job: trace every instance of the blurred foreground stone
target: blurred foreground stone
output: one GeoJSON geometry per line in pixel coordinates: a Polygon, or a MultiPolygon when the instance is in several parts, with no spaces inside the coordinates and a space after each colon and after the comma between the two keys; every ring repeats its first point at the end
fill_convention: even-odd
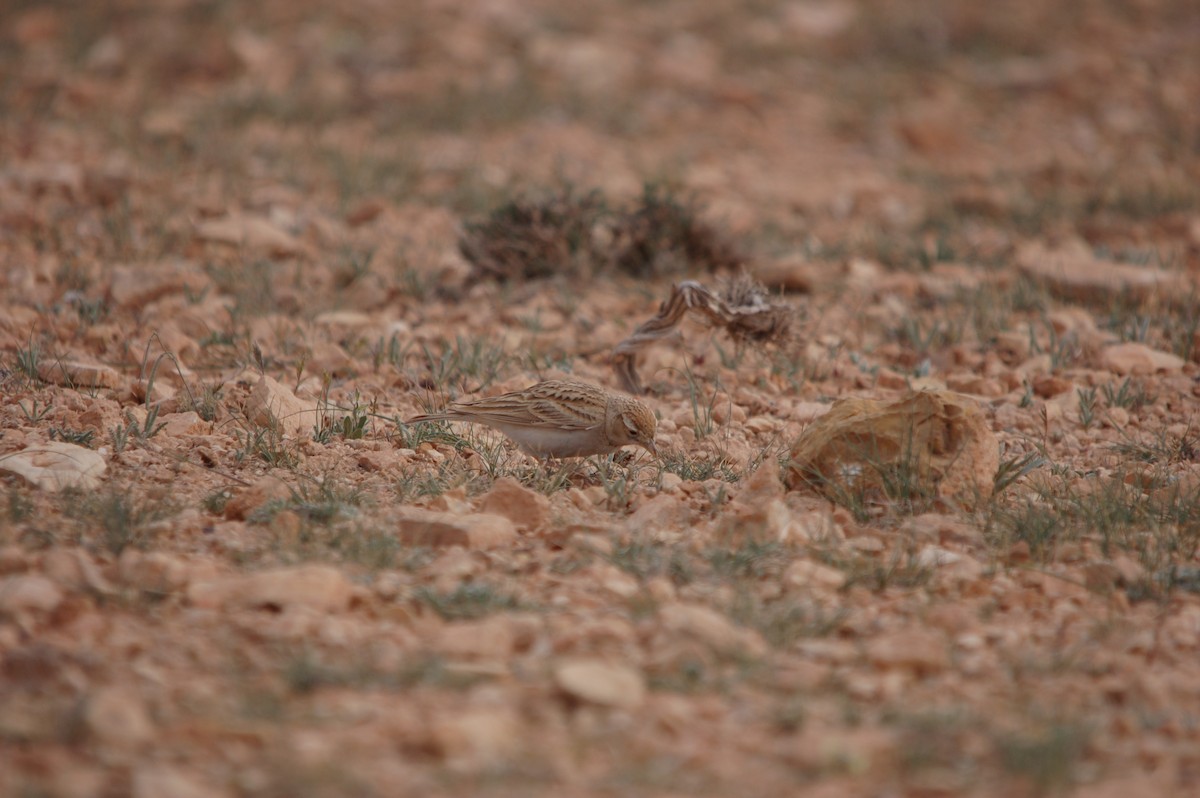
{"type": "Polygon", "coordinates": [[[407,545],[432,547],[463,546],[470,548],[490,548],[510,543],[516,536],[516,528],[512,521],[504,516],[486,513],[460,514],[407,507],[399,510],[397,520],[397,530],[400,540],[407,545]]]}

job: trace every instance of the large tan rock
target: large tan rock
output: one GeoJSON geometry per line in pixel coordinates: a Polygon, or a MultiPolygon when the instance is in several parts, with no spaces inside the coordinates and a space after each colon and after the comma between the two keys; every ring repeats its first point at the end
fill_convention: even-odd
{"type": "Polygon", "coordinates": [[[991,495],[999,462],[999,445],[980,406],[971,398],[948,391],[922,391],[894,401],[849,398],[837,401],[828,413],[805,429],[792,447],[786,482],[793,489],[811,485],[836,501],[852,495],[880,499],[893,498],[898,489],[951,499],[966,507],[991,495]]]}
{"type": "Polygon", "coordinates": [[[487,513],[476,513],[460,514],[405,507],[397,512],[397,534],[406,545],[439,547],[462,546],[469,548],[489,548],[506,545],[516,538],[517,532],[514,523],[504,516],[487,513]]]}
{"type": "Polygon", "coordinates": [[[291,435],[306,435],[311,433],[319,421],[319,414],[316,403],[301,400],[289,389],[270,377],[263,374],[253,388],[244,408],[247,416],[253,423],[265,427],[277,427],[284,432],[291,435]]]}
{"type": "Polygon", "coordinates": [[[233,609],[258,609],[268,607],[283,609],[294,606],[305,607],[321,611],[336,612],[345,610],[349,605],[353,595],[352,585],[338,569],[324,565],[309,565],[193,582],[187,589],[188,600],[194,605],[203,607],[233,609]]]}
{"type": "Polygon", "coordinates": [[[114,369],[108,366],[81,361],[56,359],[43,361],[38,366],[38,376],[43,380],[50,383],[82,390],[100,388],[117,389],[122,383],[121,375],[114,369]]]}
{"type": "Polygon", "coordinates": [[[90,490],[98,486],[107,467],[103,456],[97,452],[77,445],[59,441],[51,441],[37,444],[21,451],[0,456],[0,470],[15,474],[41,489],[52,493],[71,488],[90,490]]]}
{"type": "Polygon", "coordinates": [[[483,512],[503,516],[513,522],[519,530],[538,531],[548,526],[551,518],[550,500],[546,496],[525,487],[511,477],[502,477],[495,482],[491,489],[481,500],[480,508],[483,512]]]}

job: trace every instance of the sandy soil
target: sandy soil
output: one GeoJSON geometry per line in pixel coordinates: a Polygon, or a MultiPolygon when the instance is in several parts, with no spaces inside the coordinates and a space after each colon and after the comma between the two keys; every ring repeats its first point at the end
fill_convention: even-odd
{"type": "Polygon", "coordinates": [[[1200,399],[1200,8],[1188,0],[974,3],[945,0],[798,0],[794,2],[395,2],[8,2],[0,10],[0,794],[18,796],[961,796],[1188,796],[1200,790],[1200,399]],[[485,428],[402,423],[453,398],[491,395],[559,375],[620,387],[612,353],[685,279],[732,297],[757,280],[779,323],[766,336],[732,335],[693,314],[630,360],[659,420],[659,452],[542,465],[485,428]],[[932,468],[916,448],[876,449],[878,426],[854,433],[864,449],[818,474],[798,464],[829,418],[896,401],[886,423],[913,438],[916,389],[947,403],[932,468]]]}

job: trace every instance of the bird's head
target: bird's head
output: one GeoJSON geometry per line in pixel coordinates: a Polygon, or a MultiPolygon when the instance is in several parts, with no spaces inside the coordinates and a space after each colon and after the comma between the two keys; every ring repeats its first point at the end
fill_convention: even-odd
{"type": "Polygon", "coordinates": [[[655,440],[657,429],[657,421],[655,415],[646,405],[634,398],[621,396],[615,400],[609,414],[608,430],[610,442],[617,446],[632,445],[640,446],[653,455],[657,455],[655,440]]]}

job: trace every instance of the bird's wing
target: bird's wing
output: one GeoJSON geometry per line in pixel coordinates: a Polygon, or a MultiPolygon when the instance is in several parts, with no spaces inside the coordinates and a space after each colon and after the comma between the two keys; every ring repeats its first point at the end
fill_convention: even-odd
{"type": "Polygon", "coordinates": [[[602,424],[602,418],[598,418],[594,412],[586,412],[568,403],[558,402],[551,399],[537,399],[529,404],[529,414],[537,419],[535,423],[542,425],[551,425],[561,429],[578,430],[594,429],[602,424]]]}
{"type": "Polygon", "coordinates": [[[562,430],[589,430],[603,425],[607,398],[602,391],[585,383],[568,380],[548,380],[524,390],[471,401],[456,403],[439,413],[418,416],[409,421],[460,420],[486,424],[504,424],[521,426],[554,428],[562,430]]]}
{"type": "Polygon", "coordinates": [[[559,403],[546,399],[529,399],[522,401],[500,401],[503,397],[455,406],[451,417],[484,423],[497,423],[536,427],[549,427],[568,430],[582,430],[591,429],[599,425],[600,421],[573,412],[559,403]]]}

